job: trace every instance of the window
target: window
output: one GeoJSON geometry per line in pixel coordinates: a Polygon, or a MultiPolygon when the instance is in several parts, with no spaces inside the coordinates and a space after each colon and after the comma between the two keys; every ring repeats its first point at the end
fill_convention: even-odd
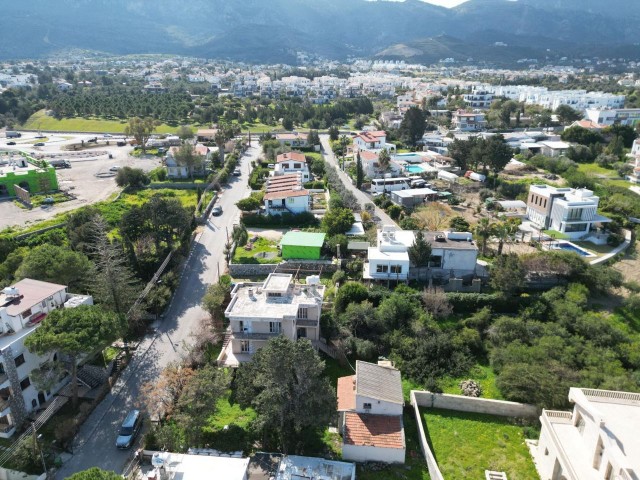
{"type": "Polygon", "coordinates": [[[308,308],[306,307],[299,307],[297,317],[299,319],[308,319],[308,308]]]}
{"type": "Polygon", "coordinates": [[[0,363],[0,375],[4,375],[6,373],[4,368],[4,364],[2,363],[0,363]]]}
{"type": "Polygon", "coordinates": [[[244,353],[248,353],[250,350],[250,342],[245,340],[246,341],[241,341],[241,352],[244,353]]]}
{"type": "Polygon", "coordinates": [[[244,330],[244,323],[241,319],[238,323],[239,327],[239,332],[243,332],[244,330]]]}
{"type": "Polygon", "coordinates": [[[388,271],[388,266],[386,265],[377,265],[376,268],[376,272],[379,273],[387,273],[388,271]]]}
{"type": "Polygon", "coordinates": [[[32,315],[32,311],[31,309],[27,309],[21,313],[21,316],[24,318],[26,318],[32,315]]]}
{"type": "Polygon", "coordinates": [[[586,424],[586,423],[583,417],[578,412],[577,417],[576,426],[580,434],[583,434],[586,424]]]}
{"type": "Polygon", "coordinates": [[[402,266],[400,265],[392,265],[390,269],[390,272],[395,274],[399,274],[402,273],[402,266]]]}
{"type": "Polygon", "coordinates": [[[280,333],[281,323],[279,322],[269,322],[269,329],[270,333],[280,333]]]}
{"type": "Polygon", "coordinates": [[[429,266],[433,268],[442,268],[442,256],[431,256],[430,259],[429,266]]]}
{"type": "Polygon", "coordinates": [[[24,354],[19,354],[14,360],[16,368],[25,363],[25,361],[24,354]]]}
{"type": "Polygon", "coordinates": [[[281,297],[281,293],[279,292],[269,292],[268,295],[270,297],[281,297]]]}
{"type": "Polygon", "coordinates": [[[365,403],[364,402],[363,407],[365,410],[370,410],[372,407],[371,403],[365,403]]]}
{"type": "Polygon", "coordinates": [[[611,464],[609,463],[608,462],[605,476],[605,480],[614,480],[615,477],[613,469],[611,464]]]}
{"type": "Polygon", "coordinates": [[[23,390],[23,391],[31,385],[31,383],[29,377],[27,377],[21,381],[20,384],[21,390],[23,390]]]}
{"type": "Polygon", "coordinates": [[[582,232],[586,231],[588,224],[586,223],[579,223],[577,224],[565,224],[564,232],[582,232]]]}
{"type": "Polygon", "coordinates": [[[291,204],[295,203],[295,197],[289,197],[288,199],[287,197],[287,202],[291,204]]]}
{"type": "Polygon", "coordinates": [[[604,451],[604,446],[602,438],[598,438],[598,442],[596,447],[596,451],[594,456],[593,467],[594,469],[599,470],[601,465],[602,458],[604,451]]]}
{"type": "Polygon", "coordinates": [[[297,331],[297,337],[298,339],[307,337],[307,329],[305,328],[298,328],[297,331]]]}
{"type": "Polygon", "coordinates": [[[301,164],[299,163],[294,163],[293,168],[295,169],[299,169],[301,168],[301,164]]]}
{"type": "Polygon", "coordinates": [[[580,220],[582,217],[582,209],[572,209],[568,211],[566,219],[569,221],[580,220]]]}

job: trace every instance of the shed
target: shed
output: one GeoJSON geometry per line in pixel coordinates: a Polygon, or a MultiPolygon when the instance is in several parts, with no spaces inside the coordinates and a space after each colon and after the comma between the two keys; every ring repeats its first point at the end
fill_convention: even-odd
{"type": "Polygon", "coordinates": [[[282,259],[305,259],[316,260],[320,259],[320,254],[325,238],[325,233],[295,232],[292,231],[285,234],[281,241],[282,259]]]}

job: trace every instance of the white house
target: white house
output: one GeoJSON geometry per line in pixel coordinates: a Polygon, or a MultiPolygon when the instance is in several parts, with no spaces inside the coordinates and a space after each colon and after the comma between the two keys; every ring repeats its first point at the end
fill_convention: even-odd
{"type": "Polygon", "coordinates": [[[452,128],[457,131],[469,132],[474,131],[483,131],[486,127],[486,119],[484,113],[477,112],[477,113],[458,110],[452,114],[452,128]]]}
{"type": "Polygon", "coordinates": [[[276,177],[272,177],[267,180],[266,192],[263,199],[265,211],[266,215],[279,215],[283,213],[290,213],[297,214],[311,210],[311,196],[309,191],[303,188],[301,174],[286,174],[276,177]]]}
{"type": "Polygon", "coordinates": [[[93,304],[92,297],[67,294],[66,286],[30,279],[24,279],[0,292],[0,437],[9,438],[24,421],[29,413],[37,409],[51,399],[69,380],[68,375],[49,390],[38,391],[30,378],[31,372],[39,368],[46,361],[51,361],[48,355],[42,356],[31,353],[24,347],[24,341],[39,325],[49,312],[55,309],[75,307],[81,304],[93,304]]]}
{"type": "Polygon", "coordinates": [[[383,171],[380,167],[379,162],[379,152],[370,150],[360,150],[354,154],[354,159],[356,159],[359,152],[365,176],[371,179],[381,177],[384,175],[398,175],[402,173],[402,168],[398,163],[393,160],[390,161],[387,170],[383,171]]]}
{"type": "Polygon", "coordinates": [[[167,174],[168,178],[190,178],[193,176],[202,176],[205,171],[205,163],[211,159],[211,152],[210,148],[200,144],[193,146],[193,154],[200,156],[202,161],[197,165],[190,167],[177,160],[176,155],[180,147],[171,147],[167,153],[165,163],[167,170],[167,174]]]}
{"type": "Polygon", "coordinates": [[[425,203],[437,200],[437,192],[429,188],[413,188],[409,189],[391,192],[390,198],[392,202],[403,207],[412,208],[425,204],[425,203]]]}
{"type": "Polygon", "coordinates": [[[396,147],[395,145],[386,142],[386,131],[363,131],[354,137],[353,144],[354,142],[354,150],[372,150],[377,151],[384,149],[391,151],[395,151],[396,147]]]}
{"type": "Polygon", "coordinates": [[[586,110],[586,115],[588,119],[598,124],[605,126],[610,126],[614,124],[628,125],[634,127],[640,122],[640,108],[590,108],[586,110]]]}
{"type": "Polygon", "coordinates": [[[286,132],[284,133],[278,133],[274,136],[281,146],[287,145],[293,147],[304,148],[308,146],[307,135],[297,132],[286,132]]]}
{"type": "Polygon", "coordinates": [[[297,152],[289,152],[278,155],[276,159],[276,163],[274,171],[274,175],[277,176],[294,173],[300,174],[303,182],[307,182],[311,179],[308,165],[304,154],[297,152]]]}
{"type": "Polygon", "coordinates": [[[338,378],[337,387],[337,399],[340,431],[343,437],[342,450],[343,459],[359,462],[375,461],[389,463],[405,463],[406,447],[402,415],[404,403],[400,372],[392,366],[391,362],[385,361],[374,364],[362,361],[356,361],[356,375],[338,378]]]}
{"type": "MultiPolygon", "coordinates": [[[[411,267],[409,258],[408,249],[415,243],[415,235],[413,231],[399,230],[395,227],[387,225],[378,230],[377,239],[377,247],[368,247],[367,258],[363,268],[363,278],[369,280],[392,280],[403,281],[408,279],[411,267]]],[[[431,244],[432,250],[429,265],[429,274],[433,277],[463,277],[470,276],[475,274],[478,247],[473,241],[471,233],[463,232],[423,232],[425,239],[431,244]]]]}
{"type": "Polygon", "coordinates": [[[575,189],[566,187],[560,188],[547,185],[531,185],[527,202],[527,218],[541,230],[551,229],[566,235],[571,239],[577,239],[587,236],[595,223],[606,223],[612,220],[597,214],[599,199],[592,191],[585,189],[575,189]]]}
{"type": "Polygon", "coordinates": [[[544,155],[552,157],[558,157],[564,155],[571,146],[569,143],[561,141],[543,141],[536,144],[540,146],[541,152],[544,155]]]}
{"type": "Polygon", "coordinates": [[[541,424],[541,431],[535,455],[535,461],[541,480],[601,480],[630,480],[640,478],[640,438],[637,434],[640,430],[640,394],[636,393],[580,388],[570,388],[569,399],[574,405],[573,411],[559,411],[543,410],[540,418],[541,424]]]}
{"type": "Polygon", "coordinates": [[[237,366],[243,362],[250,361],[252,355],[270,339],[282,334],[293,340],[307,338],[313,342],[319,341],[320,329],[319,322],[325,287],[319,283],[319,277],[308,276],[304,285],[295,283],[291,274],[271,273],[263,283],[238,283],[231,293],[231,301],[225,311],[225,317],[230,321],[222,351],[217,359],[219,366],[237,366]]]}

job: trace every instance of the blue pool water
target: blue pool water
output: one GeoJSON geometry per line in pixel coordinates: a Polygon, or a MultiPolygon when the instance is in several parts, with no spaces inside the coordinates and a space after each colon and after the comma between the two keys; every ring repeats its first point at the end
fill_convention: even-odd
{"type": "Polygon", "coordinates": [[[415,165],[407,165],[406,167],[405,165],[405,170],[411,173],[423,173],[423,169],[419,166],[415,165]]]}
{"type": "Polygon", "coordinates": [[[556,247],[557,249],[568,250],[566,251],[571,251],[585,257],[590,256],[590,253],[570,243],[559,243],[556,247]]]}

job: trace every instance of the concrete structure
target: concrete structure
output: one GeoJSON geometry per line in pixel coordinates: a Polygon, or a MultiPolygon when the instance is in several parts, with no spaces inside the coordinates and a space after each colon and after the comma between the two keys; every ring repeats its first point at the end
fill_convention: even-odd
{"type": "Polygon", "coordinates": [[[428,188],[414,188],[410,189],[395,191],[391,192],[390,199],[396,204],[408,208],[412,208],[423,205],[428,202],[437,200],[437,192],[428,188]]]}
{"type": "Polygon", "coordinates": [[[35,330],[50,311],[59,308],[71,308],[83,304],[93,304],[92,296],[76,296],[68,294],[65,286],[29,279],[24,279],[0,292],[0,437],[8,438],[21,426],[29,413],[39,408],[53,397],[70,379],[66,376],[50,389],[46,391],[38,391],[30,379],[31,372],[41,367],[43,363],[57,359],[57,354],[41,356],[29,352],[24,345],[24,340],[35,330]]]}
{"type": "Polygon", "coordinates": [[[300,259],[319,260],[321,255],[321,249],[324,243],[325,233],[297,232],[287,232],[283,237],[280,244],[283,259],[300,259]]]}
{"type": "Polygon", "coordinates": [[[352,463],[329,460],[321,458],[286,455],[281,460],[274,480],[300,480],[304,479],[331,480],[356,480],[356,466],[352,463]]]}
{"type": "Polygon", "coordinates": [[[36,166],[36,160],[24,153],[20,152],[0,152],[0,198],[16,197],[15,185],[19,186],[32,193],[42,193],[57,190],[59,188],[55,169],[51,166],[44,167],[36,166]]]}
{"type": "Polygon", "coordinates": [[[271,273],[263,283],[242,282],[236,285],[231,293],[232,298],[225,312],[225,317],[230,321],[222,350],[218,358],[218,364],[222,366],[236,366],[251,359],[252,355],[270,339],[282,334],[293,340],[307,338],[313,342],[319,339],[320,326],[319,322],[325,287],[319,283],[319,277],[313,276],[307,277],[307,284],[296,284],[291,274],[271,273]]]}
{"type": "Polygon", "coordinates": [[[311,207],[311,196],[309,191],[303,188],[302,183],[302,178],[300,174],[288,174],[275,177],[272,177],[267,180],[266,193],[263,198],[265,211],[266,215],[279,215],[286,212],[295,214],[310,211],[311,207]]]}
{"type": "Polygon", "coordinates": [[[590,108],[586,110],[586,115],[588,119],[597,124],[604,126],[610,126],[616,124],[626,125],[634,127],[640,123],[640,108],[608,108],[604,109],[594,108],[590,108]]]}
{"type": "Polygon", "coordinates": [[[308,165],[307,166],[305,155],[298,152],[289,152],[277,156],[276,163],[274,171],[274,175],[277,176],[288,174],[300,174],[302,182],[308,182],[311,178],[308,165]]]}
{"type": "Polygon", "coordinates": [[[296,132],[287,132],[283,133],[277,133],[274,138],[279,142],[281,146],[287,145],[293,147],[304,148],[308,146],[307,138],[307,134],[300,133],[296,132]]]}
{"type": "Polygon", "coordinates": [[[466,132],[481,131],[486,128],[486,119],[484,113],[476,112],[467,112],[462,110],[452,113],[452,129],[459,131],[466,132]]]}
{"type": "Polygon", "coordinates": [[[248,474],[249,458],[210,455],[209,452],[200,454],[187,454],[164,452],[154,452],[151,461],[153,469],[146,476],[146,480],[166,480],[170,479],[191,480],[201,480],[209,478],[218,478],[228,480],[248,480],[248,474]]]}
{"type": "MultiPolygon", "coordinates": [[[[367,261],[364,265],[363,278],[369,280],[392,280],[403,281],[408,279],[412,267],[409,259],[408,250],[415,241],[415,235],[413,231],[399,230],[392,226],[385,226],[377,232],[377,247],[369,247],[367,254],[367,261]]],[[[446,231],[444,232],[424,232],[425,239],[431,244],[432,250],[428,271],[428,275],[432,278],[455,278],[473,276],[475,272],[478,249],[477,245],[473,242],[471,233],[446,231]]]]}
{"type": "Polygon", "coordinates": [[[595,224],[611,222],[608,218],[597,214],[599,199],[592,191],[585,189],[574,189],[566,187],[561,188],[545,185],[531,185],[527,202],[527,216],[532,223],[542,230],[556,230],[571,239],[579,239],[588,235],[595,224]]]}
{"type": "Polygon", "coordinates": [[[640,439],[637,434],[640,429],[640,394],[615,391],[575,388],[570,388],[569,400],[575,404],[572,412],[543,410],[540,420],[542,426],[535,458],[538,471],[542,480],[591,480],[602,479],[631,480],[640,478],[640,439]]]}
{"type": "Polygon", "coordinates": [[[338,378],[337,389],[339,424],[343,439],[342,451],[343,458],[359,462],[374,461],[390,463],[404,463],[406,450],[402,416],[404,403],[400,372],[392,366],[391,362],[384,361],[374,364],[356,360],[356,375],[338,378]]]}
{"type": "Polygon", "coordinates": [[[394,144],[390,144],[386,142],[386,131],[364,131],[355,136],[353,142],[354,146],[354,150],[362,150],[379,151],[383,149],[391,151],[395,151],[396,147],[394,144]]]}
{"type": "Polygon", "coordinates": [[[180,148],[175,146],[171,147],[167,153],[165,161],[168,178],[190,178],[194,176],[200,176],[204,175],[206,162],[210,161],[211,157],[211,150],[203,144],[197,144],[199,145],[194,145],[192,150],[194,154],[201,157],[201,162],[197,165],[190,167],[177,160],[176,155],[180,148]]]}
{"type": "Polygon", "coordinates": [[[571,145],[569,143],[561,141],[543,141],[536,144],[540,146],[541,154],[552,157],[558,157],[564,155],[571,145]]]}

